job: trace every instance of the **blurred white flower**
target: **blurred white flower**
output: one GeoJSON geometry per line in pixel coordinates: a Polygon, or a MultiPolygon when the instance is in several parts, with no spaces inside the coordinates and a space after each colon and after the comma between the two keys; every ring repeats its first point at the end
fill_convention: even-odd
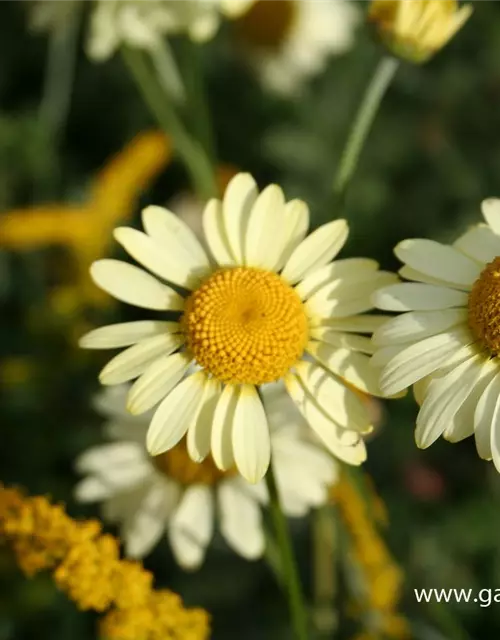
{"type": "MultiPolygon", "coordinates": [[[[176,560],[185,569],[195,569],[202,563],[213,534],[214,521],[216,514],[222,535],[233,550],[247,559],[256,559],[263,554],[265,546],[261,507],[267,500],[267,491],[264,482],[255,485],[249,484],[233,470],[219,471],[210,457],[198,465],[189,458],[184,441],[171,450],[154,458],[147,454],[144,444],[149,421],[147,416],[133,417],[125,411],[127,387],[123,385],[107,389],[98,399],[98,409],[109,417],[104,432],[116,442],[94,447],[82,454],[77,461],[77,471],[88,476],[76,486],[76,499],[85,502],[103,501],[103,518],[119,523],[127,555],[141,558],[151,550],[166,532],[176,560]]],[[[335,460],[317,445],[305,440],[303,419],[280,384],[263,387],[262,392],[271,424],[274,466],[284,511],[288,516],[304,516],[311,509],[327,502],[329,486],[336,480],[338,468],[335,460]]]]}
{"type": "Polygon", "coordinates": [[[194,41],[203,42],[213,37],[219,25],[221,15],[233,18],[246,10],[252,0],[96,0],[96,5],[91,16],[90,35],[87,48],[89,57],[96,61],[101,61],[110,57],[121,44],[143,49],[154,49],[165,35],[185,33],[194,41]]]}
{"type": "Polygon", "coordinates": [[[329,55],[341,55],[353,46],[356,28],[360,18],[360,12],[353,2],[346,0],[258,0],[236,23],[238,37],[251,63],[255,68],[265,86],[278,92],[286,94],[292,94],[299,90],[304,81],[322,71],[327,63],[329,55]]]}
{"type": "Polygon", "coordinates": [[[36,0],[31,3],[29,17],[29,26],[33,31],[46,32],[63,27],[72,18],[72,14],[80,9],[83,0],[36,0]]]}

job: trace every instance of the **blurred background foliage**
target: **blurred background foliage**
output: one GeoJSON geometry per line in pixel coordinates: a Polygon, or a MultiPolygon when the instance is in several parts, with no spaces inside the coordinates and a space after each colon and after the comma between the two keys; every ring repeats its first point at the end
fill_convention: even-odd
{"type": "MultiPolygon", "coordinates": [[[[97,373],[103,357],[76,349],[76,338],[90,326],[134,317],[133,310],[104,305],[84,288],[83,268],[94,252],[112,253],[103,243],[109,230],[122,217],[135,219],[144,204],[163,204],[190,187],[181,165],[170,158],[169,143],[163,139],[152,166],[140,179],[129,174],[137,158],[127,145],[139,134],[156,127],[118,55],[105,64],[91,64],[79,46],[74,88],[67,124],[55,137],[44,125],[39,113],[47,51],[47,36],[27,31],[27,1],[0,2],[0,212],[58,203],[59,208],[49,225],[60,240],[39,247],[0,251],[0,364],[2,439],[0,450],[1,480],[65,501],[72,515],[95,515],[98,511],[75,505],[73,460],[82,449],[100,440],[100,421],[88,401],[97,388],[97,373]],[[76,251],[81,226],[92,229],[95,243],[84,257],[76,251]],[[87,205],[97,202],[102,167],[108,167],[109,200],[101,195],[101,210],[87,205]],[[125,204],[120,201],[120,185],[129,190],[125,204]],[[109,161],[121,151],[122,168],[109,161]]],[[[475,12],[466,27],[433,61],[424,66],[402,65],[379,113],[348,196],[345,210],[353,233],[344,255],[368,255],[379,259],[384,268],[397,268],[391,249],[402,238],[425,236],[447,241],[478,218],[481,199],[500,194],[500,5],[496,2],[475,2],[475,12]]],[[[483,608],[476,604],[425,605],[414,602],[413,587],[500,588],[500,480],[492,466],[479,460],[471,440],[452,446],[441,440],[426,452],[417,450],[412,437],[416,403],[411,398],[377,407],[382,413],[381,424],[369,445],[367,469],[387,508],[386,539],[405,576],[402,610],[410,621],[413,637],[428,640],[490,640],[500,633],[500,603],[483,608]]],[[[366,26],[361,24],[354,49],[330,61],[325,73],[311,81],[300,94],[289,100],[266,93],[235,53],[231,24],[225,24],[215,40],[204,47],[202,57],[220,165],[251,171],[262,185],[277,180],[290,198],[299,196],[309,202],[315,226],[338,215],[331,184],[351,118],[380,53],[366,26]]],[[[287,638],[286,606],[266,561],[249,563],[232,554],[217,540],[202,570],[191,576],[176,568],[167,545],[160,545],[144,564],[155,571],[157,581],[180,593],[188,604],[204,605],[214,616],[214,639],[287,638]]],[[[77,612],[44,576],[29,581],[20,575],[8,551],[0,550],[0,640],[80,640],[95,637],[94,616],[77,612]]],[[[358,624],[342,587],[349,582],[349,532],[337,535],[339,639],[354,637],[358,624]]],[[[292,522],[306,590],[312,595],[315,582],[310,522],[292,522]]],[[[172,44],[182,55],[182,41],[172,44]]]]}

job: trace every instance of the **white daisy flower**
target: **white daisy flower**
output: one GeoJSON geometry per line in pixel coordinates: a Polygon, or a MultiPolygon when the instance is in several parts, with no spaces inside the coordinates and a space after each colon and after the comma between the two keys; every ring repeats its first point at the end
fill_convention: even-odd
{"type": "Polygon", "coordinates": [[[419,447],[426,448],[442,435],[451,442],[459,442],[474,433],[479,457],[492,461],[500,472],[500,315],[500,200],[488,199],[481,204],[486,223],[473,227],[451,246],[424,239],[405,240],[396,246],[395,253],[405,265],[400,271],[401,276],[412,281],[393,285],[382,289],[375,296],[375,303],[381,309],[405,313],[390,320],[374,333],[373,340],[379,349],[373,358],[374,365],[383,366],[380,385],[385,394],[394,394],[416,383],[415,396],[421,405],[416,424],[416,442],[419,447]]]}
{"type": "Polygon", "coordinates": [[[342,54],[353,46],[360,13],[354,3],[349,0],[258,0],[235,24],[239,41],[248,57],[265,86],[280,93],[289,94],[296,93],[307,79],[320,73],[326,66],[329,56],[342,54]]]}
{"type": "Polygon", "coordinates": [[[162,38],[170,34],[186,33],[195,42],[203,42],[212,38],[216,33],[221,16],[234,17],[241,15],[254,0],[97,0],[91,17],[90,32],[88,47],[88,56],[97,61],[105,60],[111,56],[121,44],[142,49],[155,49],[162,38]]]}
{"type": "MultiPolygon", "coordinates": [[[[214,519],[219,522],[222,535],[233,550],[249,560],[261,557],[265,546],[261,507],[268,501],[265,483],[249,484],[233,470],[220,471],[209,457],[199,465],[191,460],[183,442],[167,452],[153,458],[148,455],[143,444],[149,421],[143,417],[132,417],[125,410],[127,387],[123,385],[106,391],[99,397],[98,407],[110,418],[104,430],[115,442],[94,447],[83,453],[76,462],[78,471],[87,476],[76,486],[76,499],[85,502],[102,501],[103,517],[119,524],[127,555],[139,558],[151,551],[163,534],[167,534],[177,562],[187,570],[200,567],[213,535],[214,519]]],[[[284,513],[290,516],[304,516],[313,508],[321,506],[327,501],[329,488],[336,479],[338,468],[333,458],[318,446],[303,439],[304,421],[280,385],[269,385],[263,389],[263,400],[270,418],[274,461],[278,488],[282,496],[284,513]]]]}
{"type": "Polygon", "coordinates": [[[96,284],[119,300],[143,308],[180,314],[178,321],[145,320],[95,329],[81,339],[81,346],[88,348],[130,347],[112,359],[99,374],[102,385],[115,385],[137,378],[128,395],[128,411],[138,415],[158,405],[148,430],[147,445],[150,455],[158,455],[174,447],[187,434],[187,450],[194,461],[202,461],[211,450],[217,467],[223,471],[235,465],[246,479],[256,483],[265,475],[271,456],[268,419],[258,391],[262,385],[283,379],[292,399],[321,440],[334,455],[351,464],[360,464],[367,457],[361,435],[372,429],[365,406],[352,387],[365,393],[380,394],[377,376],[368,359],[373,347],[367,335],[380,325],[382,317],[368,315],[374,290],[398,280],[396,275],[379,271],[375,261],[361,258],[331,262],[343,246],[349,233],[345,219],[324,224],[306,238],[309,221],[308,205],[298,199],[286,203],[281,188],[271,184],[259,194],[256,183],[249,174],[237,174],[229,184],[222,202],[212,199],[203,212],[204,233],[214,261],[209,258],[192,231],[170,211],[153,205],[142,212],[145,233],[131,228],[116,228],[114,236],[131,256],[158,277],[186,291],[182,294],[145,271],[120,260],[99,260],[92,265],[91,274],[96,284]],[[201,370],[187,374],[193,362],[201,370]]]}

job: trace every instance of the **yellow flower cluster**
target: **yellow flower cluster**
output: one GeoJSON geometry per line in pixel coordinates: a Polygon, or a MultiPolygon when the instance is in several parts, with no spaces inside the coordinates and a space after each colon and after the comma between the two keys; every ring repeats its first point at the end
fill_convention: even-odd
{"type": "Polygon", "coordinates": [[[366,590],[357,603],[363,611],[372,618],[376,631],[372,636],[370,631],[357,636],[354,640],[378,640],[381,633],[384,637],[400,640],[410,637],[407,621],[397,611],[401,595],[403,576],[399,568],[395,563],[377,529],[377,525],[388,523],[385,506],[379,496],[376,495],[370,482],[366,483],[368,490],[374,493],[369,500],[364,497],[351,479],[344,472],[340,480],[332,489],[332,496],[347,527],[352,545],[353,560],[361,571],[366,590]]]}
{"type": "Polygon", "coordinates": [[[172,157],[171,143],[163,133],[158,131],[147,131],[138,135],[119,153],[108,162],[98,175],[91,186],[89,199],[83,204],[59,204],[35,206],[31,208],[14,210],[4,213],[0,218],[0,247],[17,250],[31,250],[50,245],[59,245],[67,248],[73,257],[75,276],[70,286],[61,288],[55,292],[54,303],[58,309],[73,311],[75,307],[83,304],[100,305],[107,304],[110,298],[102,293],[88,278],[89,265],[105,253],[113,228],[131,217],[142,193],[167,165],[172,157]]]}
{"type": "Polygon", "coordinates": [[[106,640],[203,640],[209,636],[209,615],[201,609],[185,609],[179,596],[166,590],[156,591],[152,589],[152,575],[138,563],[119,559],[119,542],[113,536],[102,534],[99,522],[93,520],[79,521],[70,518],[61,505],[53,505],[44,496],[26,497],[19,490],[0,487],[0,539],[11,544],[19,564],[23,571],[30,576],[42,570],[51,570],[56,584],[80,609],[107,612],[101,624],[101,631],[106,640]]]}

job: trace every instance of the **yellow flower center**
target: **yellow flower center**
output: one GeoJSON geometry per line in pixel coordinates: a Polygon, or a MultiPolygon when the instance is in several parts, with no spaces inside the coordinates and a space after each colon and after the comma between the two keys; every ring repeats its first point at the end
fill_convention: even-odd
{"type": "Polygon", "coordinates": [[[235,470],[222,471],[217,468],[211,457],[206,458],[203,462],[197,463],[191,460],[187,451],[185,440],[183,440],[172,449],[152,458],[152,462],[157,471],[185,486],[196,484],[203,484],[212,486],[224,477],[230,476],[236,474],[235,470]]]}
{"type": "Polygon", "coordinates": [[[289,35],[296,17],[297,9],[297,0],[258,0],[243,16],[236,21],[236,27],[238,35],[242,42],[251,46],[272,49],[278,49],[289,35]]]}
{"type": "Polygon", "coordinates": [[[468,300],[468,317],[469,325],[475,337],[479,339],[494,355],[500,355],[500,257],[496,257],[492,262],[487,265],[473,286],[468,300]]]}
{"type": "Polygon", "coordinates": [[[301,300],[295,291],[276,273],[248,267],[218,270],[197,290],[187,299],[182,322],[187,344],[198,364],[224,383],[260,385],[278,380],[295,364],[302,354],[308,339],[308,323],[301,300]]]}

